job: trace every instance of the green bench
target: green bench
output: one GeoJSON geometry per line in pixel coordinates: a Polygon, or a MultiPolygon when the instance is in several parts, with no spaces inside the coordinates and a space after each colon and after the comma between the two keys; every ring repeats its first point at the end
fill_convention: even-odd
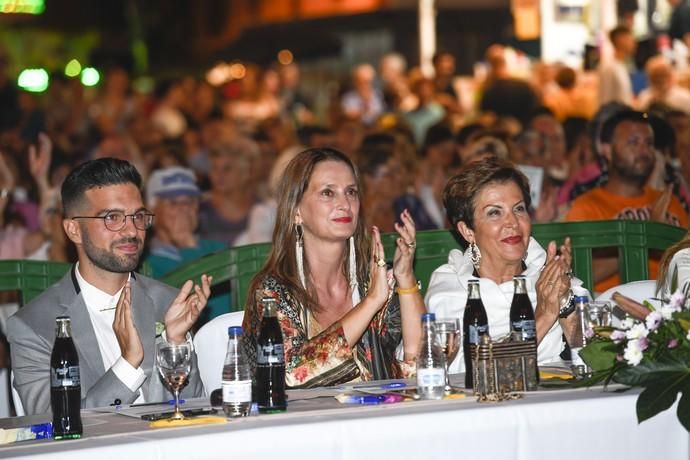
{"type": "MultiPolygon", "coordinates": [[[[583,222],[536,224],[532,226],[532,234],[544,247],[551,240],[561,243],[566,236],[571,236],[573,251],[573,270],[591,292],[592,286],[592,248],[619,247],[619,264],[622,283],[649,278],[647,262],[649,249],[663,250],[683,237],[687,230],[660,223],[643,221],[593,221],[583,222]]],[[[179,287],[188,279],[198,280],[202,272],[214,276],[214,285],[230,282],[232,304],[230,309],[234,311],[243,309],[251,279],[263,265],[271,248],[270,242],[227,249],[187,263],[161,278],[165,283],[179,287]]],[[[70,264],[21,260],[0,260],[0,291],[17,290],[21,293],[21,304],[26,303],[56,281],[66,272],[70,264]]],[[[460,247],[453,232],[446,230],[421,231],[417,235],[417,250],[415,264],[415,271],[425,293],[432,272],[440,265],[446,263],[449,250],[460,247]]],[[[385,234],[383,238],[386,254],[392,259],[397,234],[385,234]]]]}

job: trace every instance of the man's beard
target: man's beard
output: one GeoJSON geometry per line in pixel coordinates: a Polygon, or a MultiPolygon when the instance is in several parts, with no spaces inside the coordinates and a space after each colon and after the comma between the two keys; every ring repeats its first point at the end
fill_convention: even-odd
{"type": "Polygon", "coordinates": [[[620,161],[623,156],[613,149],[612,156],[612,163],[610,167],[610,174],[612,173],[629,183],[631,183],[641,187],[646,184],[654,169],[655,163],[655,159],[654,155],[646,167],[642,168],[633,164],[628,164],[624,161],[620,161]]]}
{"type": "Polygon", "coordinates": [[[88,232],[82,232],[82,246],[89,260],[97,267],[103,270],[115,273],[127,273],[133,271],[139,265],[139,261],[143,248],[143,242],[138,238],[125,238],[112,242],[110,251],[96,247],[90,239],[88,232]],[[130,254],[119,257],[112,251],[112,247],[124,243],[135,243],[139,246],[136,254],[130,254]]]}

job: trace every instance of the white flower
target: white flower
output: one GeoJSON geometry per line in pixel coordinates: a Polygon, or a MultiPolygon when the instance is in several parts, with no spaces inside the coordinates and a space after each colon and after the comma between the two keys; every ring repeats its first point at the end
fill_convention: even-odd
{"type": "Polygon", "coordinates": [[[690,339],[690,331],[689,329],[687,336],[686,337],[689,341],[690,339]]]}
{"type": "Polygon", "coordinates": [[[656,311],[655,311],[648,314],[646,318],[646,327],[648,331],[652,331],[656,330],[659,326],[662,320],[662,314],[656,311]]]}
{"type": "Polygon", "coordinates": [[[626,316],[626,317],[621,323],[621,328],[625,330],[627,330],[633,327],[635,323],[634,319],[628,316],[626,316]]]}
{"type": "Polygon", "coordinates": [[[671,320],[672,318],[673,313],[676,312],[680,311],[680,308],[669,305],[663,305],[660,310],[660,312],[664,320],[671,320]]]}
{"type": "Polygon", "coordinates": [[[610,338],[614,343],[619,343],[626,338],[626,334],[624,331],[616,329],[611,333],[610,338]]]}
{"type": "Polygon", "coordinates": [[[680,311],[686,300],[685,295],[681,290],[677,290],[671,297],[669,301],[669,306],[670,306],[677,309],[674,311],[680,311]]]}
{"type": "Polygon", "coordinates": [[[623,357],[629,364],[633,366],[637,366],[641,362],[643,355],[642,349],[638,340],[632,340],[627,343],[624,353],[623,357]]]}
{"type": "Polygon", "coordinates": [[[647,336],[648,332],[644,324],[640,323],[637,323],[625,333],[628,340],[635,340],[647,336]]]}

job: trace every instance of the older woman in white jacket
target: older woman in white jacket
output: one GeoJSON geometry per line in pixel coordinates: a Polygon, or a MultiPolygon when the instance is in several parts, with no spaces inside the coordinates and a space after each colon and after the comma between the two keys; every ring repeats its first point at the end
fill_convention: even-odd
{"type": "MultiPolygon", "coordinates": [[[[535,311],[539,364],[557,361],[563,348],[562,335],[571,333],[575,326],[573,314],[559,319],[560,312],[567,312],[574,295],[587,295],[587,291],[581,287],[581,282],[572,276],[570,239],[566,239],[558,252],[556,242],[551,242],[546,251],[531,236],[529,184],[525,176],[510,163],[495,158],[465,165],[457,175],[450,179],[444,190],[444,203],[449,219],[467,245],[467,251],[452,250],[449,255],[449,262],[436,269],[432,275],[426,297],[427,308],[439,318],[462,318],[467,298],[468,279],[479,279],[481,296],[487,312],[490,336],[495,339],[510,333],[509,313],[514,291],[513,276],[525,275],[528,294],[535,311]]],[[[465,371],[462,350],[449,368],[452,373],[465,371]]]]}

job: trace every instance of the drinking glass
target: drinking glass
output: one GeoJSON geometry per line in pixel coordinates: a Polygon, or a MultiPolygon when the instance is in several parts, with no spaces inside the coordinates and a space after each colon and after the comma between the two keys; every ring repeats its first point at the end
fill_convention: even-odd
{"type": "Polygon", "coordinates": [[[459,350],[461,336],[459,319],[447,318],[440,318],[435,321],[435,331],[439,345],[444,355],[445,379],[445,392],[449,393],[453,391],[450,381],[448,369],[449,365],[455,358],[459,350]]]}
{"type": "Polygon", "coordinates": [[[163,341],[158,343],[156,347],[156,361],[159,373],[164,383],[173,393],[175,400],[174,411],[170,419],[175,420],[181,420],[185,417],[180,410],[179,405],[179,392],[184,385],[187,379],[191,369],[191,361],[192,353],[191,344],[187,343],[176,345],[167,343],[163,341]]]}

